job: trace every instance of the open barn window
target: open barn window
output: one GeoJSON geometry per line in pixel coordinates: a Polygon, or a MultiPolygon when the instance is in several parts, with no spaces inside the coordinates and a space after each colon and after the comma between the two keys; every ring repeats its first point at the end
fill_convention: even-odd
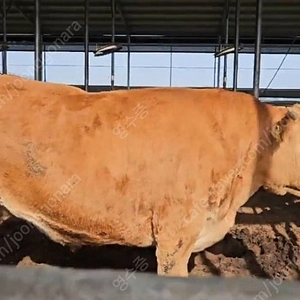
{"type": "Polygon", "coordinates": [[[77,52],[66,52],[50,51],[46,53],[46,81],[53,82],[71,84],[83,84],[84,67],[83,62],[83,53],[77,52]]]}
{"type": "Polygon", "coordinates": [[[33,79],[34,77],[34,52],[32,51],[8,51],[7,54],[7,61],[8,71],[7,69],[8,74],[16,75],[24,77],[33,79]]]}

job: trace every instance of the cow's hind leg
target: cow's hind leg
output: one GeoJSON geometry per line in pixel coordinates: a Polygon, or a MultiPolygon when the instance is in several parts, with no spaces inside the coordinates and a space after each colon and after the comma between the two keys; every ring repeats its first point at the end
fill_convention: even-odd
{"type": "Polygon", "coordinates": [[[158,268],[157,266],[157,271],[158,275],[186,277],[188,276],[188,262],[193,250],[195,241],[194,239],[189,240],[185,237],[174,239],[169,238],[167,239],[158,239],[157,244],[156,253],[158,268]]]}

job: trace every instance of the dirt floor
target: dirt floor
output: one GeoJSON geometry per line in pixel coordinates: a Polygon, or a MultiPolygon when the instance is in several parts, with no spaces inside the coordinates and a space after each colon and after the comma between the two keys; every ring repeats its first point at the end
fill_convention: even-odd
{"type": "MultiPolygon", "coordinates": [[[[203,276],[215,275],[228,276],[252,276],[269,278],[278,277],[283,279],[300,280],[300,200],[290,195],[283,197],[273,195],[261,190],[253,196],[241,210],[236,221],[236,225],[223,240],[206,251],[193,255],[190,260],[189,267],[192,275],[203,276]]],[[[115,246],[91,247],[84,247],[74,252],[69,249],[53,242],[30,225],[18,219],[11,217],[7,218],[5,214],[1,217],[0,234],[0,264],[13,265],[20,267],[35,264],[42,266],[48,265],[65,267],[84,268],[102,268],[127,269],[136,268],[148,272],[156,272],[156,261],[153,247],[144,249],[115,246]],[[143,267],[138,267],[135,260],[138,256],[144,259],[143,267]]]]}

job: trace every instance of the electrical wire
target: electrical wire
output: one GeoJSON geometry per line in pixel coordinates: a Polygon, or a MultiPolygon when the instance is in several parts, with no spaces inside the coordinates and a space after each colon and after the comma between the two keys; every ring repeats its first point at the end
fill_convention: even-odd
{"type": "Polygon", "coordinates": [[[264,94],[265,92],[270,86],[273,82],[281,68],[287,57],[290,52],[291,49],[294,44],[299,37],[300,36],[296,36],[289,47],[287,51],[280,64],[276,70],[268,85],[267,86],[263,91],[264,94]]]}

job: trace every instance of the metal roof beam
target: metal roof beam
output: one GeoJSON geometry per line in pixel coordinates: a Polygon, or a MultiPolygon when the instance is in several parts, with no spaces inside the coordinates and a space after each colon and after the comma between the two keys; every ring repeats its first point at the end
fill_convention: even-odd
{"type": "Polygon", "coordinates": [[[29,16],[28,14],[24,12],[22,7],[18,4],[20,3],[17,3],[17,1],[12,0],[12,2],[15,7],[21,15],[23,15],[24,18],[32,24],[30,25],[33,25],[34,27],[35,23],[33,17],[29,16]]]}
{"type": "MultiPolygon", "coordinates": [[[[8,13],[12,5],[13,0],[9,0],[11,1],[8,1],[8,5],[6,5],[6,13],[8,13]]],[[[4,11],[2,8],[1,15],[3,18],[4,11]]]]}
{"type": "Polygon", "coordinates": [[[123,9],[121,5],[119,0],[115,0],[116,2],[116,8],[118,12],[118,13],[122,20],[125,26],[125,29],[128,35],[130,35],[130,29],[128,23],[124,14],[123,9]]]}
{"type": "Polygon", "coordinates": [[[223,28],[225,28],[225,24],[227,19],[227,16],[229,16],[229,0],[224,0],[224,5],[222,17],[220,24],[220,35],[222,39],[224,36],[224,34],[226,30],[223,28]]]}

